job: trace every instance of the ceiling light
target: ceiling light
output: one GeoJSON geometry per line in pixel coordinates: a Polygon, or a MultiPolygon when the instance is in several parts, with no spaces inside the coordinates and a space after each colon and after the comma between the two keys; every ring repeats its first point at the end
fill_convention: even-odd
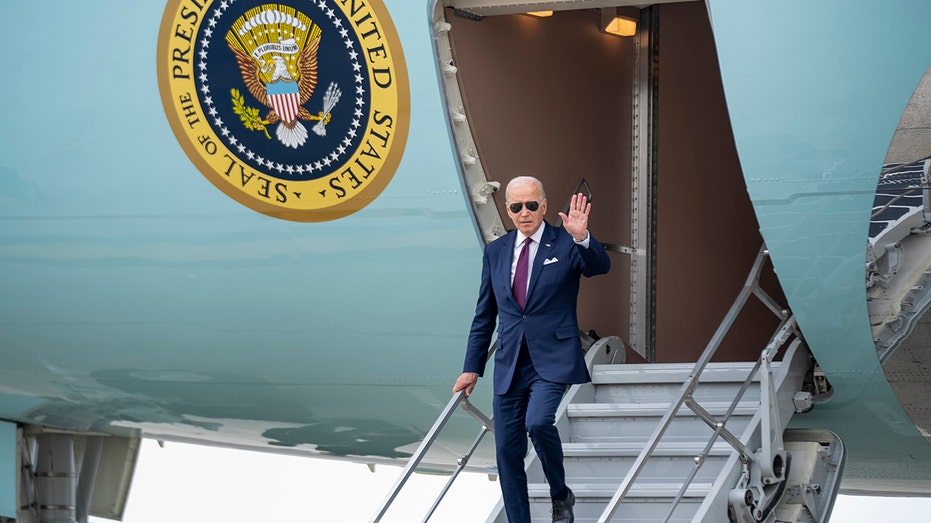
{"type": "Polygon", "coordinates": [[[635,36],[639,19],[640,9],[633,7],[619,7],[615,8],[601,8],[601,31],[620,36],[635,36]]]}

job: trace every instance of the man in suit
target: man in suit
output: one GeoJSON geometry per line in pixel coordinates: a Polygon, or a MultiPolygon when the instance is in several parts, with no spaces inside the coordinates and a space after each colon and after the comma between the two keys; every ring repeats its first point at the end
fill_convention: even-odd
{"type": "Polygon", "coordinates": [[[544,222],[547,202],[542,182],[532,177],[516,177],[506,187],[507,213],[517,228],[486,246],[484,253],[480,290],[467,348],[463,372],[454,385],[453,393],[464,389],[469,395],[484,371],[487,351],[498,319],[498,347],[495,357],[494,388],[494,429],[498,472],[509,523],[530,523],[530,516],[526,474],[524,468],[528,433],[550,486],[553,523],[572,523],[575,496],[566,484],[561,443],[555,423],[555,412],[569,385],[590,381],[581,346],[576,308],[580,277],[608,273],[610,260],[601,244],[587,232],[591,205],[583,194],[573,195],[568,215],[559,212],[564,227],[558,228],[544,222]]]}

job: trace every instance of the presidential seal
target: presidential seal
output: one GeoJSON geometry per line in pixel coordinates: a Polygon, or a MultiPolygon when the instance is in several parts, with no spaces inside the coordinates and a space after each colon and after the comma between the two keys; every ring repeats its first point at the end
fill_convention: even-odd
{"type": "Polygon", "coordinates": [[[406,143],[410,118],[409,83],[400,41],[386,9],[380,0],[329,0],[262,3],[245,0],[170,0],[163,16],[158,45],[159,86],[166,115],[178,141],[194,165],[213,184],[238,202],[266,215],[294,221],[324,221],[344,217],[365,207],[381,193],[396,171],[406,143]]]}

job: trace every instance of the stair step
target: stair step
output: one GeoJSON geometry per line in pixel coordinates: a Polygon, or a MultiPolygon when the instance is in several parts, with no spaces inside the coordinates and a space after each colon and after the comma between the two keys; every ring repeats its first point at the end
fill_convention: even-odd
{"type": "MultiPolygon", "coordinates": [[[[654,504],[643,502],[629,503],[625,501],[611,520],[626,523],[655,523],[661,521],[668,521],[672,523],[691,523],[700,504],[684,499],[676,508],[669,520],[665,519],[669,509],[669,504],[654,504]]],[[[574,510],[574,523],[597,523],[607,503],[584,503],[577,500],[574,510]]],[[[531,504],[531,523],[551,523],[551,504],[531,504]]]]}
{"type": "MultiPolygon", "coordinates": [[[[655,417],[660,418],[666,414],[672,404],[668,402],[652,402],[648,403],[597,403],[569,404],[567,412],[569,418],[593,417],[600,418],[633,417],[638,418],[655,417]]],[[[759,409],[760,405],[758,401],[743,401],[738,403],[733,413],[734,416],[753,416],[759,409]]],[[[731,402],[705,402],[700,405],[713,416],[719,417],[723,416],[731,406],[731,402]]],[[[678,418],[697,416],[687,405],[682,405],[677,414],[678,418]]]]}
{"type": "MultiPolygon", "coordinates": [[[[675,383],[637,383],[619,384],[600,384],[595,387],[593,403],[644,403],[667,402],[677,399],[681,393],[681,384],[675,383]]],[[[701,403],[710,402],[731,402],[738,394],[743,383],[719,382],[710,383],[704,382],[698,385],[693,392],[693,397],[701,403]]],[[[743,401],[760,401],[760,383],[751,383],[743,395],[743,401]]]]}
{"type": "MultiPolygon", "coordinates": [[[[665,521],[668,505],[651,505],[647,503],[636,503],[632,504],[624,503],[611,521],[617,521],[625,523],[655,523],[661,521],[665,521]]],[[[575,515],[574,523],[597,523],[604,508],[604,504],[584,503],[577,503],[574,511],[575,515]]],[[[667,520],[671,523],[689,523],[693,521],[694,515],[697,511],[698,505],[682,502],[676,509],[672,517],[667,520]]],[[[531,523],[552,523],[550,507],[538,506],[531,505],[531,523]]]]}
{"type": "MultiPolygon", "coordinates": [[[[563,449],[564,457],[569,458],[629,457],[636,458],[644,448],[643,444],[634,442],[610,442],[596,443],[563,443],[563,449]]],[[[661,441],[654,450],[652,456],[657,457],[693,457],[699,455],[704,449],[705,443],[689,441],[661,441]]],[[[735,450],[725,442],[714,443],[709,451],[709,456],[728,456],[735,450]]]]}
{"type": "MultiPolygon", "coordinates": [[[[722,456],[708,456],[700,469],[696,470],[694,458],[652,458],[645,463],[638,477],[638,482],[651,482],[684,479],[694,472],[697,481],[713,481],[718,475],[729,459],[722,456]]],[[[566,474],[573,482],[590,483],[595,483],[608,480],[619,481],[631,471],[635,462],[633,458],[614,458],[606,460],[598,460],[582,461],[567,459],[564,463],[566,474]]],[[[534,481],[544,481],[541,471],[539,474],[528,473],[528,477],[534,481]]]]}
{"type": "MultiPolygon", "coordinates": [[[[626,499],[632,501],[638,500],[645,501],[652,501],[658,498],[676,498],[683,483],[667,482],[637,482],[629,489],[626,499]]],[[[615,494],[620,484],[618,480],[610,481],[587,483],[572,483],[570,486],[576,498],[576,503],[583,502],[592,502],[607,503],[615,494]]],[[[711,489],[712,483],[695,481],[689,486],[683,498],[683,502],[690,500],[700,503],[711,489]]],[[[527,486],[531,502],[550,502],[549,485],[545,483],[532,483],[527,486]]]]}
{"type": "MultiPolygon", "coordinates": [[[[612,520],[636,523],[643,523],[660,521],[664,519],[681,487],[681,483],[662,482],[650,484],[634,484],[612,520]]],[[[576,523],[596,523],[621,483],[616,481],[609,483],[574,483],[570,485],[576,498],[574,509],[576,523]]],[[[677,523],[690,522],[711,488],[711,484],[706,482],[697,482],[691,486],[676,507],[669,521],[677,523]]],[[[531,506],[531,522],[536,523],[550,523],[551,519],[551,502],[548,485],[544,483],[531,483],[529,487],[531,506]]]]}
{"type": "MultiPolygon", "coordinates": [[[[571,443],[624,443],[645,445],[659,424],[659,418],[638,418],[577,416],[570,420],[569,437],[565,441],[571,443]]],[[[698,443],[704,446],[711,438],[714,432],[704,421],[695,416],[675,417],[665,432],[664,441],[682,443],[698,443]]],[[[737,416],[729,419],[725,427],[732,433],[739,436],[746,430],[753,418],[749,416],[737,416]]]]}
{"type": "MultiPolygon", "coordinates": [[[[667,402],[678,398],[684,381],[689,377],[693,369],[693,364],[627,364],[623,365],[596,365],[592,372],[592,382],[595,388],[594,403],[616,403],[639,404],[667,402]]],[[[755,364],[751,363],[719,363],[709,365],[693,392],[693,397],[700,402],[731,402],[738,393],[755,364]]],[[[759,401],[760,397],[759,381],[756,376],[743,395],[743,401],[759,401]]]]}
{"type": "MultiPolygon", "coordinates": [[[[632,364],[594,365],[591,375],[592,381],[595,385],[610,384],[673,384],[680,386],[690,375],[694,367],[692,363],[674,364],[632,364]]],[[[743,383],[755,364],[751,362],[739,363],[712,363],[706,366],[699,383],[743,383]]],[[[781,362],[773,362],[773,369],[777,368],[781,362]]]]}
{"type": "MultiPolygon", "coordinates": [[[[606,481],[619,481],[628,474],[644,446],[642,442],[586,443],[563,443],[564,465],[567,478],[576,483],[600,483],[606,481]]],[[[704,451],[705,443],[693,442],[662,442],[643,466],[640,475],[641,481],[659,481],[684,479],[694,472],[698,481],[713,481],[730,457],[735,451],[725,442],[719,442],[712,446],[699,469],[695,472],[696,458],[704,451]]],[[[528,471],[528,479],[532,482],[545,482],[541,467],[531,467],[528,471]]]]}

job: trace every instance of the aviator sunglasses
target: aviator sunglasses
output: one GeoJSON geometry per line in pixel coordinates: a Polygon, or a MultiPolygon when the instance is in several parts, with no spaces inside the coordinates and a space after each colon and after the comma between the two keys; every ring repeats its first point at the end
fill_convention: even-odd
{"type": "Polygon", "coordinates": [[[521,202],[513,203],[509,204],[509,208],[511,212],[516,214],[520,212],[525,204],[527,208],[531,213],[537,211],[539,207],[539,203],[535,201],[530,201],[528,202],[521,202]]]}

